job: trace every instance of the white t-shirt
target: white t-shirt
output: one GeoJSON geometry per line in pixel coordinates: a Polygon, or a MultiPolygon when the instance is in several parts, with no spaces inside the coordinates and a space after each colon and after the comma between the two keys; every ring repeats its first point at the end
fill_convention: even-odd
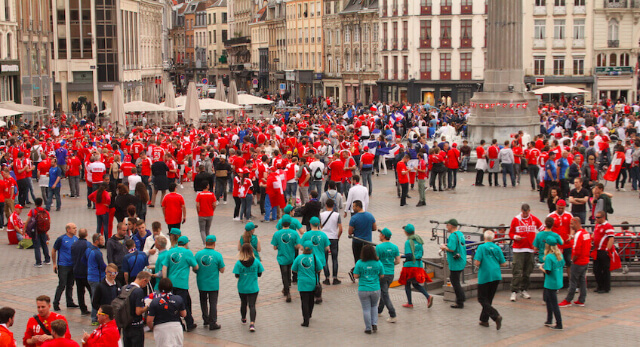
{"type": "Polygon", "coordinates": [[[142,177],[136,174],[134,175],[132,175],[128,176],[128,181],[129,191],[135,191],[135,187],[138,182],[142,182],[141,178],[142,177]]]}
{"type": "Polygon", "coordinates": [[[314,174],[318,168],[322,174],[323,172],[324,174],[324,164],[320,161],[313,161],[313,162],[309,164],[310,172],[311,176],[312,176],[310,180],[312,181],[316,181],[314,174]]]}
{"type": "Polygon", "coordinates": [[[320,214],[320,225],[324,224],[322,231],[326,234],[329,239],[338,239],[339,230],[338,226],[341,222],[340,212],[326,211],[322,211],[320,214]]]}

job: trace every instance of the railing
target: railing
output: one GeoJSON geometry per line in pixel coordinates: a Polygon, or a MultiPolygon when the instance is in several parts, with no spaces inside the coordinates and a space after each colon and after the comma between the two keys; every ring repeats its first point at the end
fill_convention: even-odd
{"type": "Polygon", "coordinates": [[[431,48],[431,39],[429,38],[422,38],[420,41],[420,48],[431,48]]]}
{"type": "Polygon", "coordinates": [[[407,50],[408,48],[408,39],[406,38],[402,38],[402,48],[403,50],[407,50]]]}
{"type": "Polygon", "coordinates": [[[473,9],[472,5],[462,5],[461,8],[461,14],[471,14],[473,13],[473,9]]]}
{"type": "Polygon", "coordinates": [[[451,39],[449,38],[440,38],[440,48],[451,48],[451,39]]]}
{"type": "Polygon", "coordinates": [[[440,14],[445,15],[450,15],[452,12],[452,6],[441,6],[441,9],[440,14]]]}
{"type": "Polygon", "coordinates": [[[564,6],[554,6],[553,13],[555,15],[565,15],[566,13],[566,7],[564,6]]]}
{"type": "Polygon", "coordinates": [[[536,15],[546,15],[547,11],[546,10],[546,6],[534,6],[533,14],[536,15]]]}
{"type": "Polygon", "coordinates": [[[422,15],[428,15],[432,14],[432,7],[430,6],[421,6],[420,13],[422,15]]]}
{"type": "Polygon", "coordinates": [[[627,0],[611,1],[613,0],[603,0],[604,2],[604,7],[607,8],[627,8],[627,0]]]}
{"type": "Polygon", "coordinates": [[[469,37],[463,37],[462,39],[461,37],[460,47],[464,48],[468,48],[472,47],[472,39],[469,37]]]}
{"type": "Polygon", "coordinates": [[[615,48],[619,47],[619,40],[607,40],[608,47],[611,48],[615,48]]]}

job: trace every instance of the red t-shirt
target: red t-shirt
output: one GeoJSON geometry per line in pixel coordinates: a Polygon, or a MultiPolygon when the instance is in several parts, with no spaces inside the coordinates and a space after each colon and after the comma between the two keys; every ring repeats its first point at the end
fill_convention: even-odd
{"type": "Polygon", "coordinates": [[[589,263],[590,253],[592,245],[592,241],[591,236],[588,232],[583,229],[580,229],[575,233],[574,238],[572,254],[572,257],[576,257],[576,260],[573,262],[577,265],[586,265],[589,263]]]}
{"type": "Polygon", "coordinates": [[[530,165],[537,165],[537,161],[539,156],[540,156],[540,150],[536,148],[533,148],[529,150],[528,149],[527,162],[530,165]]]}
{"type": "Polygon", "coordinates": [[[51,169],[51,163],[50,159],[47,158],[39,163],[38,166],[39,175],[44,176],[46,176],[49,172],[50,167],[51,169]]]}
{"type": "MultiPolygon", "coordinates": [[[[42,346],[42,343],[32,344],[27,344],[26,341],[32,338],[32,337],[45,334],[38,323],[36,321],[34,317],[30,317],[27,323],[27,327],[23,339],[23,344],[30,347],[33,346],[42,346]]],[[[47,318],[39,317],[40,320],[47,329],[51,332],[51,322],[56,320],[61,319],[67,322],[66,318],[63,316],[54,312],[50,312],[49,316],[47,318]]],[[[71,336],[67,325],[67,330],[65,334],[65,338],[70,338],[71,336]]]]}
{"type": "Polygon", "coordinates": [[[485,155],[485,151],[484,147],[480,146],[479,145],[476,149],[477,157],[479,159],[483,159],[485,155]]]}
{"type": "Polygon", "coordinates": [[[570,223],[573,217],[569,212],[564,212],[561,216],[555,211],[548,215],[548,217],[552,217],[554,220],[554,224],[552,228],[552,231],[559,235],[563,241],[563,245],[558,245],[558,248],[562,249],[571,248],[573,243],[569,240],[570,230],[570,223]]]}
{"type": "Polygon", "coordinates": [[[132,175],[132,169],[136,167],[135,166],[133,163],[129,162],[125,162],[121,164],[120,168],[122,172],[124,177],[127,177],[132,175]]]}
{"type": "Polygon", "coordinates": [[[74,156],[67,160],[67,164],[68,168],[67,175],[75,177],[80,175],[80,172],[81,162],[79,158],[75,156],[74,156]]]}
{"type": "Polygon", "coordinates": [[[593,239],[594,245],[597,250],[606,250],[607,245],[609,237],[614,237],[615,233],[614,228],[607,222],[601,224],[596,224],[593,235],[593,239]]]}
{"type": "Polygon", "coordinates": [[[207,191],[202,191],[197,194],[196,198],[196,202],[199,203],[200,209],[198,213],[198,217],[210,217],[214,215],[215,203],[217,201],[214,193],[207,191]]]}
{"type": "Polygon", "coordinates": [[[97,204],[97,194],[97,190],[95,191],[88,196],[89,200],[94,202],[96,206],[96,215],[103,215],[109,212],[110,199],[109,194],[107,191],[103,191],[102,196],[101,202],[97,204]]]}
{"type": "Polygon", "coordinates": [[[364,165],[372,165],[374,161],[375,157],[375,155],[371,153],[367,152],[365,152],[361,157],[361,163],[364,165]]]}
{"type": "Polygon", "coordinates": [[[398,178],[398,182],[401,184],[410,182],[409,181],[409,174],[406,165],[404,162],[401,161],[397,163],[397,169],[396,167],[398,178]],[[403,171],[407,171],[404,175],[403,171]]]}
{"type": "Polygon", "coordinates": [[[515,164],[521,164],[521,159],[522,159],[521,155],[523,155],[523,151],[522,147],[518,146],[516,146],[512,148],[512,149],[514,156],[514,160],[515,164]]]}
{"type": "Polygon", "coordinates": [[[521,213],[515,217],[513,219],[510,226],[509,237],[514,240],[513,247],[514,252],[533,252],[533,244],[537,231],[544,229],[543,225],[539,219],[531,214],[527,218],[523,218],[521,213]],[[520,240],[515,239],[516,235],[521,236],[520,240]]]}
{"type": "Polygon", "coordinates": [[[22,171],[24,172],[19,172],[19,170],[21,170],[26,167],[26,161],[17,159],[16,161],[15,159],[13,166],[13,170],[16,176],[16,180],[20,180],[26,178],[27,176],[27,170],[22,171]]]}
{"type": "Polygon", "coordinates": [[[141,161],[141,176],[151,176],[151,168],[152,162],[150,158],[147,158],[141,161]]]}
{"type": "Polygon", "coordinates": [[[447,153],[446,167],[449,169],[456,169],[459,167],[459,163],[460,153],[456,148],[451,148],[447,153]]]}
{"type": "Polygon", "coordinates": [[[341,182],[342,180],[344,163],[340,160],[336,160],[327,165],[331,172],[330,177],[331,180],[337,182],[341,182]]]}
{"type": "Polygon", "coordinates": [[[427,173],[427,163],[424,159],[420,159],[418,166],[418,169],[426,171],[424,172],[417,171],[417,179],[426,179],[428,174],[427,173]]]}
{"type": "Polygon", "coordinates": [[[182,219],[182,208],[185,204],[184,199],[180,194],[174,192],[166,195],[162,202],[162,207],[164,208],[165,218],[165,222],[168,224],[176,224],[181,223],[182,219]]]}

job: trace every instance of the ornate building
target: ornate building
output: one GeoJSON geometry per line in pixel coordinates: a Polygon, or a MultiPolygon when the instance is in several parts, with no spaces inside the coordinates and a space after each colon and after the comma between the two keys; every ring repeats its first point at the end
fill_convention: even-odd
{"type": "Polygon", "coordinates": [[[229,37],[225,43],[225,47],[228,53],[229,65],[231,77],[236,79],[239,90],[245,89],[245,86],[249,86],[252,78],[251,63],[251,34],[249,28],[249,24],[253,20],[258,8],[263,8],[255,3],[263,4],[261,0],[256,1],[252,0],[234,0],[227,2],[227,9],[229,16],[229,37]]]}
{"type": "Polygon", "coordinates": [[[15,0],[0,0],[0,101],[13,101],[20,102],[21,98],[20,87],[20,61],[18,60],[17,37],[17,28],[15,0]]]}
{"type": "Polygon", "coordinates": [[[287,64],[287,42],[286,19],[286,7],[283,0],[269,0],[267,7],[266,19],[268,39],[268,52],[269,82],[268,91],[284,93],[285,90],[280,90],[281,85],[286,85],[285,71],[287,64]]]}
{"type": "Polygon", "coordinates": [[[208,63],[208,72],[209,84],[215,84],[218,78],[222,78],[229,75],[229,67],[227,61],[227,53],[225,47],[225,43],[228,37],[228,25],[227,0],[216,0],[214,4],[210,6],[206,9],[207,19],[208,43],[207,47],[208,63]]]}

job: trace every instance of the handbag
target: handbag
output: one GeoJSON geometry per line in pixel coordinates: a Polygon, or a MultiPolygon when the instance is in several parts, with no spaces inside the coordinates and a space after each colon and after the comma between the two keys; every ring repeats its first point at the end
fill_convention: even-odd
{"type": "Polygon", "coordinates": [[[322,286],[320,282],[319,275],[316,268],[316,258],[314,253],[313,257],[314,261],[314,273],[316,280],[316,284],[313,292],[314,296],[318,298],[321,297],[322,293],[322,286]]]}

